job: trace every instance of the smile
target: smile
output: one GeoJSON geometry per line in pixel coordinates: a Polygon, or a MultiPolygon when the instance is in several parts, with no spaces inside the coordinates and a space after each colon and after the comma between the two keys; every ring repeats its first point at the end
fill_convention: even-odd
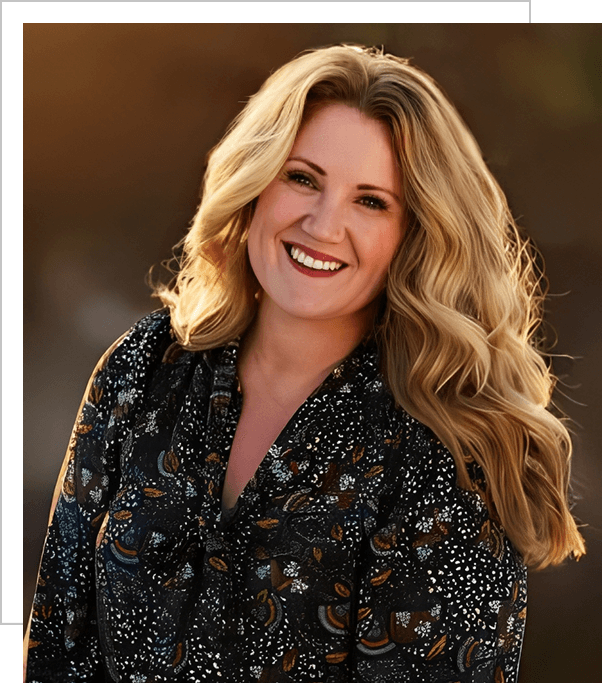
{"type": "Polygon", "coordinates": [[[331,256],[316,251],[304,246],[290,243],[282,243],[294,267],[301,272],[308,275],[322,277],[334,276],[339,271],[345,268],[347,264],[331,256]]]}

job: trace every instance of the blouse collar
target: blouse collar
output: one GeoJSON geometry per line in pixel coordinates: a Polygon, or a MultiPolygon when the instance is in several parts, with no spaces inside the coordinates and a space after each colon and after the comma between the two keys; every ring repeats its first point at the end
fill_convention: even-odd
{"type": "MultiPolygon", "coordinates": [[[[312,395],[319,391],[328,389],[334,390],[346,384],[364,385],[376,378],[380,372],[380,356],[377,343],[373,335],[368,335],[331,371],[327,377],[312,395]]],[[[237,367],[241,337],[239,336],[215,351],[216,364],[215,369],[216,375],[221,376],[223,384],[230,384],[231,389],[235,380],[237,382],[236,391],[241,392],[237,371],[237,367]]]]}

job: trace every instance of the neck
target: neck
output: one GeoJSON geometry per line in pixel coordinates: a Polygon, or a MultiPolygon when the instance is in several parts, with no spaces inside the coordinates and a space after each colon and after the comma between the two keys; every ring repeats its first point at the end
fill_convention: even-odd
{"type": "Polygon", "coordinates": [[[371,306],[350,316],[323,320],[306,319],[290,315],[275,305],[268,297],[264,295],[254,322],[245,335],[241,347],[239,369],[244,385],[245,368],[260,366],[263,376],[277,378],[280,383],[291,383],[301,386],[319,384],[360,342],[372,325],[375,307],[371,306]]]}

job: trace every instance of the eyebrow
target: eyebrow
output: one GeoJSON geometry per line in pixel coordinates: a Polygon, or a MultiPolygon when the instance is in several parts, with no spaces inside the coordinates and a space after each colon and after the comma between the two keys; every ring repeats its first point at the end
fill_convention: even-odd
{"type": "MultiPolygon", "coordinates": [[[[326,171],[312,161],[300,156],[296,156],[287,158],[287,161],[300,161],[306,164],[321,176],[326,177],[327,175],[326,171]]],[[[357,189],[364,190],[376,190],[384,192],[392,196],[401,206],[401,201],[398,195],[390,190],[381,187],[368,184],[357,185],[357,189]]]]}

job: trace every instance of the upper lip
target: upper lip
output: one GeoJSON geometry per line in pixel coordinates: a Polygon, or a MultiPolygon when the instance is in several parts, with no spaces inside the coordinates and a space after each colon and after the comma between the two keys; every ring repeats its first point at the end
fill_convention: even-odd
{"type": "Polygon", "coordinates": [[[315,260],[317,259],[326,262],[331,262],[340,263],[344,265],[348,265],[342,260],[330,255],[317,251],[299,243],[291,242],[286,241],[285,244],[292,247],[296,247],[302,250],[305,254],[310,256],[315,260]]]}

